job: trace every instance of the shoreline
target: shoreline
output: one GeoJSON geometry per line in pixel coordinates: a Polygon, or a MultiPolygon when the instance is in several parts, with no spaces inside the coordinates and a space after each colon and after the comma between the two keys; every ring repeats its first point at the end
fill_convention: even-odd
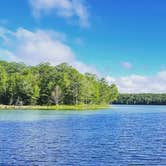
{"type": "Polygon", "coordinates": [[[77,111],[82,110],[94,110],[105,109],[109,109],[110,107],[110,105],[63,105],[47,106],[39,106],[41,105],[32,106],[28,105],[30,106],[23,106],[7,105],[0,105],[0,110],[73,110],[77,111]]]}

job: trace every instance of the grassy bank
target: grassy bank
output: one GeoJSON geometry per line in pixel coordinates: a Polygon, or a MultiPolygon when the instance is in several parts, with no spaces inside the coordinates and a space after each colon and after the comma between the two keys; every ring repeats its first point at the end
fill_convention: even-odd
{"type": "Polygon", "coordinates": [[[109,105],[65,105],[49,106],[22,106],[6,105],[0,105],[0,110],[92,110],[107,109],[109,108],[109,105]]]}

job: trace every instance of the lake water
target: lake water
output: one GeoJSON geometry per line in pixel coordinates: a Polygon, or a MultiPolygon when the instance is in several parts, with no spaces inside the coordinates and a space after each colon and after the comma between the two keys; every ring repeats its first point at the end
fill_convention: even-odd
{"type": "Polygon", "coordinates": [[[0,111],[0,165],[40,165],[53,166],[57,165],[88,166],[130,166],[145,165],[149,166],[166,165],[166,106],[117,106],[112,107],[110,110],[90,111],[19,111],[0,111]]]}

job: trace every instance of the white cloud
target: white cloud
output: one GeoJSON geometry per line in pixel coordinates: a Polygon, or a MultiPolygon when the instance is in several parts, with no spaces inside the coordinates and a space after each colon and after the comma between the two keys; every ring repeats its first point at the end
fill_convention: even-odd
{"type": "Polygon", "coordinates": [[[166,81],[166,70],[160,72],[159,71],[158,76],[161,80],[162,81],[166,81]]]}
{"type": "Polygon", "coordinates": [[[6,28],[2,27],[0,27],[0,39],[2,39],[3,43],[1,44],[9,44],[9,37],[7,36],[12,36],[13,34],[14,33],[6,28]]]}
{"type": "Polygon", "coordinates": [[[88,22],[89,16],[88,10],[87,8],[84,1],[86,0],[29,0],[33,11],[33,15],[37,18],[47,14],[54,13],[59,16],[64,18],[69,19],[77,17],[78,21],[80,25],[85,27],[89,26],[89,20],[88,22]]]}
{"type": "Polygon", "coordinates": [[[121,64],[123,68],[127,69],[131,69],[133,67],[131,63],[129,62],[122,62],[121,64]]]}
{"type": "Polygon", "coordinates": [[[0,49],[0,60],[14,61],[19,61],[19,58],[15,56],[12,52],[9,51],[4,49],[0,49]]]}
{"type": "Polygon", "coordinates": [[[22,28],[18,28],[15,32],[9,30],[3,31],[3,35],[0,35],[1,38],[9,41],[7,45],[6,49],[2,48],[0,48],[0,58],[4,60],[18,61],[23,62],[29,65],[36,65],[43,62],[49,62],[53,65],[55,65],[66,62],[78,69],[82,73],[86,72],[90,72],[97,73],[97,72],[94,68],[87,65],[77,60],[74,53],[70,47],[65,43],[66,37],[64,40],[64,35],[58,32],[52,31],[48,31],[40,30],[32,31],[22,28]]]}
{"type": "Polygon", "coordinates": [[[118,87],[120,92],[123,93],[166,93],[166,71],[160,71],[162,72],[158,72],[156,75],[152,76],[148,76],[134,75],[123,77],[113,78],[109,76],[106,77],[107,81],[111,83],[115,83],[118,87]]]}

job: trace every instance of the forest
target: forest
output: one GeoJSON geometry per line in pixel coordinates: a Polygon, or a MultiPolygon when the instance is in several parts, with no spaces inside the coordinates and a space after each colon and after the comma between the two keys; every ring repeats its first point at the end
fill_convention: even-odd
{"type": "Polygon", "coordinates": [[[28,66],[22,63],[0,61],[0,104],[5,105],[58,105],[62,104],[67,105],[90,104],[107,104],[111,103],[116,100],[118,95],[118,90],[115,84],[109,85],[104,78],[98,78],[96,75],[88,73],[82,74],[75,69],[71,66],[65,63],[56,66],[52,66],[48,63],[40,64],[36,66],[28,66]]]}
{"type": "Polygon", "coordinates": [[[136,105],[138,104],[143,105],[166,105],[166,94],[157,94],[147,93],[145,94],[119,94],[119,95],[117,99],[114,103],[115,104],[121,104],[136,105]]]}

